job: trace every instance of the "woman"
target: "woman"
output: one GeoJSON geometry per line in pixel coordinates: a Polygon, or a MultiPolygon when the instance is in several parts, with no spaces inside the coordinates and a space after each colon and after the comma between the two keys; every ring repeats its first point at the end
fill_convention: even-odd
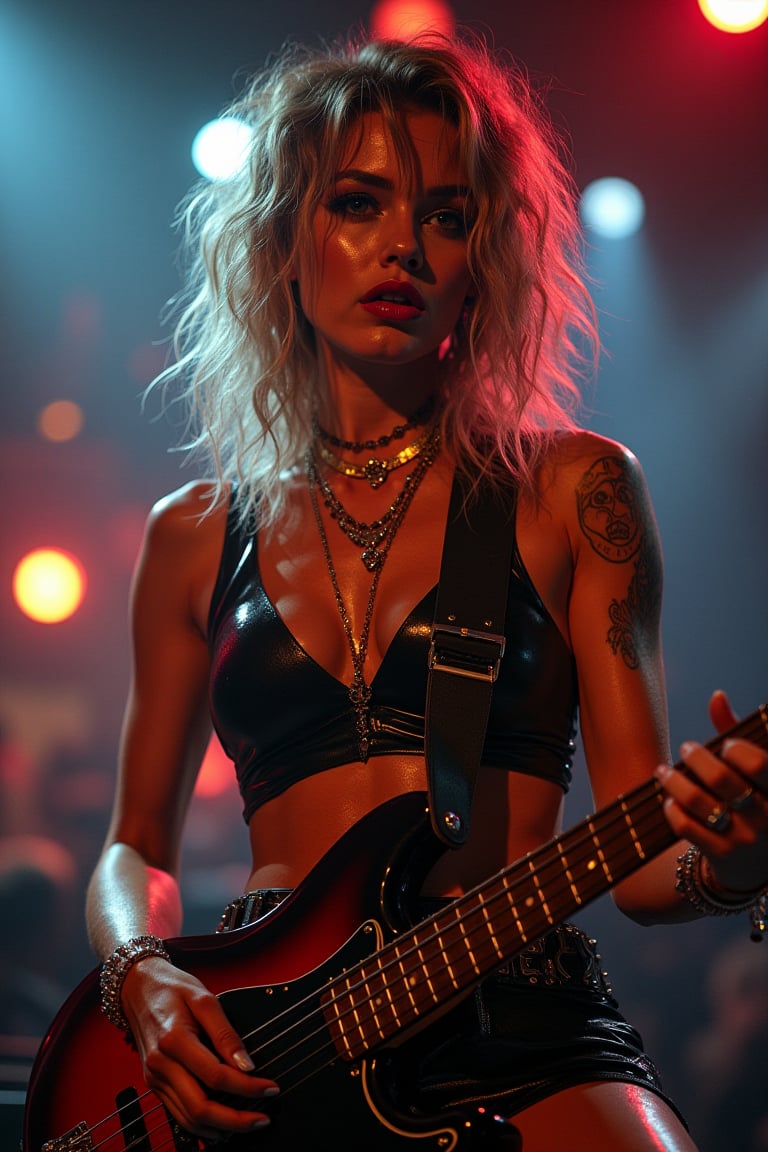
{"type": "MultiPolygon", "coordinates": [[[[581,268],[573,191],[542,117],[520,78],[477,45],[431,40],[288,53],[252,84],[233,111],[254,129],[249,162],[232,181],[204,189],[188,206],[192,290],[177,329],[179,360],[170,375],[188,380],[194,442],[216,466],[213,483],[192,483],[158,503],[150,516],[133,595],[135,669],[125,722],[114,818],[89,890],[88,921],[93,947],[104,961],[105,1011],[134,1037],[151,1086],[183,1128],[204,1137],[266,1128],[247,1147],[269,1140],[270,1098],[281,1088],[253,1060],[216,999],[192,976],[170,964],[161,939],[180,934],[179,847],[184,817],[212,722],[236,764],[253,858],[248,888],[260,896],[234,903],[223,927],[238,927],[300,884],[334,843],[385,801],[427,789],[423,721],[430,630],[453,476],[467,477],[469,511],[491,491],[517,494],[506,637],[466,843],[439,856],[422,883],[423,911],[461,894],[556,834],[569,775],[577,687],[581,731],[597,808],[658,772],[672,832],[697,847],[678,864],[679,844],[631,875],[613,890],[620,909],[642,923],[677,921],[758,903],[768,874],[768,761],[755,745],[735,740],[717,757],[697,744],[684,746],[686,773],[665,767],[669,754],[660,640],[661,558],[652,511],[639,464],[623,446],[578,429],[573,421],[580,353],[596,335],[581,268]]],[[[565,1133],[568,1149],[694,1147],[632,1029],[620,1017],[586,938],[572,928],[548,934],[403,1049],[401,1085],[417,1112],[472,1103],[471,1136],[551,1152],[565,1133]],[[498,1117],[483,1134],[476,1106],[486,1088],[498,1117]]],[[[392,1129],[378,1120],[364,1133],[349,1123],[336,1146],[392,1146],[392,1129]]],[[[720,693],[710,707],[719,731],[735,721],[720,693]]]]}

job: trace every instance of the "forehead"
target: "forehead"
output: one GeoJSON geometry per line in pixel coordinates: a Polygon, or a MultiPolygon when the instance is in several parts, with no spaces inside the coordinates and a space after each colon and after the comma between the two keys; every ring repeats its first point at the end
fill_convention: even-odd
{"type": "Polygon", "coordinates": [[[458,132],[454,126],[436,113],[414,110],[400,112],[394,120],[380,112],[363,113],[341,138],[337,170],[341,175],[347,170],[361,171],[385,177],[394,182],[399,180],[425,187],[466,182],[466,174],[459,155],[458,132]]]}

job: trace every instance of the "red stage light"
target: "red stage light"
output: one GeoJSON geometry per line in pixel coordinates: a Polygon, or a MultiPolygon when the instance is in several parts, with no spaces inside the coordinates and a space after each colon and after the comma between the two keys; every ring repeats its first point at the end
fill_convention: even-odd
{"type": "Polygon", "coordinates": [[[742,33],[752,30],[768,20],[768,0],[699,0],[699,5],[706,18],[718,29],[732,33],[742,33]]]}
{"type": "Polygon", "coordinates": [[[381,0],[374,7],[370,19],[372,35],[378,39],[405,40],[432,32],[447,36],[453,35],[455,20],[451,6],[441,0],[381,0]]]}

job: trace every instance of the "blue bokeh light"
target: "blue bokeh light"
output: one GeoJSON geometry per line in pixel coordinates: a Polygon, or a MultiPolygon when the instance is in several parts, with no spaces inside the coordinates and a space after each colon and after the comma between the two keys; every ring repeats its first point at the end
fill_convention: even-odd
{"type": "Polygon", "coordinates": [[[214,181],[227,179],[234,175],[244,163],[251,137],[251,132],[247,125],[232,117],[222,117],[209,122],[200,129],[194,139],[191,150],[193,163],[200,174],[207,179],[214,181]]]}
{"type": "Polygon", "coordinates": [[[645,204],[641,193],[635,185],[622,178],[608,177],[599,179],[589,184],[582,193],[580,211],[583,224],[597,234],[606,238],[619,239],[633,235],[641,228],[645,215],[645,204]]]}

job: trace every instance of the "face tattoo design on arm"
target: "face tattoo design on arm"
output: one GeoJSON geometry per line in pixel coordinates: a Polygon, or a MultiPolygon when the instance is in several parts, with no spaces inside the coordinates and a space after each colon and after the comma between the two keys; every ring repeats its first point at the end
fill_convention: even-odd
{"type": "Polygon", "coordinates": [[[594,551],[611,563],[626,563],[634,559],[634,569],[625,599],[612,599],[608,611],[611,623],[606,639],[614,654],[620,654],[628,668],[636,669],[640,662],[639,646],[648,628],[655,627],[660,595],[660,567],[648,534],[644,530],[646,513],[641,496],[625,461],[613,456],[606,456],[595,462],[583,476],[577,488],[578,513],[581,528],[594,551]]]}

